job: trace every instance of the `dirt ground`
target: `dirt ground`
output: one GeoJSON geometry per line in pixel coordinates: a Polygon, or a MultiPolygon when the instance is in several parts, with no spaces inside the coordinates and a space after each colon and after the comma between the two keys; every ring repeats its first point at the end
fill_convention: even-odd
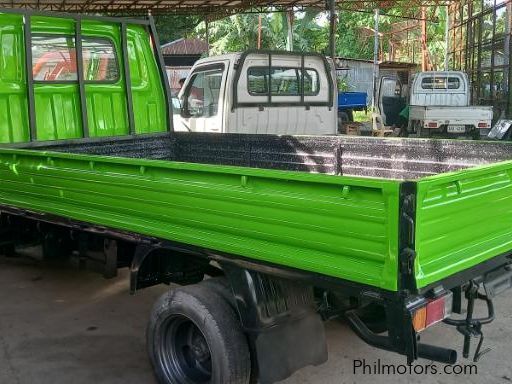
{"type": "MultiPolygon", "coordinates": [[[[105,280],[100,275],[61,265],[48,265],[27,257],[9,259],[0,257],[0,384],[52,384],[155,383],[146,355],[144,332],[149,311],[156,298],[168,288],[161,286],[144,290],[134,296],[128,295],[128,273],[123,270],[116,279],[105,280]]],[[[304,368],[283,383],[289,384],[310,383],[334,384],[349,383],[437,383],[441,384],[464,383],[512,383],[512,292],[495,300],[497,320],[485,329],[485,347],[492,348],[475,367],[458,366],[458,370],[466,370],[466,374],[443,374],[444,366],[437,364],[438,373],[420,373],[429,362],[422,360],[417,362],[419,374],[380,374],[364,372],[359,367],[354,373],[354,365],[360,365],[363,359],[370,366],[377,364],[404,364],[405,360],[397,355],[369,347],[355,336],[343,322],[333,321],[326,324],[329,347],[329,361],[321,366],[304,368]]],[[[429,331],[423,336],[426,342],[462,349],[462,337],[453,329],[443,325],[429,331]]],[[[460,364],[470,364],[470,361],[461,359],[460,364]]]]}

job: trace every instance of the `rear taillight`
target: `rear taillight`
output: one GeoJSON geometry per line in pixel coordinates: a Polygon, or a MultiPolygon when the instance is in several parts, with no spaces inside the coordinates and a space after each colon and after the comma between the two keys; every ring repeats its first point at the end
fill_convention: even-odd
{"type": "Polygon", "coordinates": [[[482,122],[478,123],[478,128],[490,128],[490,124],[486,122],[482,122]]]}
{"type": "Polygon", "coordinates": [[[453,296],[452,292],[450,291],[439,297],[431,299],[427,299],[426,303],[419,307],[414,309],[412,314],[413,326],[416,332],[420,332],[429,327],[441,321],[450,316],[452,312],[453,296]]]}
{"type": "Polygon", "coordinates": [[[428,128],[438,128],[438,123],[436,122],[429,122],[427,125],[428,128]]]}

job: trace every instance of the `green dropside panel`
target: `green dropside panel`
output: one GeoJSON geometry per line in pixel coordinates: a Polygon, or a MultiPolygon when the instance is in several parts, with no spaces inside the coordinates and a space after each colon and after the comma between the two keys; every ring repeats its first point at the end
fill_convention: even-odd
{"type": "Polygon", "coordinates": [[[512,161],[451,173],[428,177],[418,182],[416,226],[416,246],[417,256],[415,264],[418,287],[424,287],[458,272],[474,266],[491,258],[510,251],[512,247],[512,161]]]}
{"type": "Polygon", "coordinates": [[[398,204],[400,182],[303,173],[149,160],[129,159],[8,149],[1,149],[0,154],[0,204],[54,214],[87,222],[171,240],[327,275],[390,290],[397,290],[398,204]]]}

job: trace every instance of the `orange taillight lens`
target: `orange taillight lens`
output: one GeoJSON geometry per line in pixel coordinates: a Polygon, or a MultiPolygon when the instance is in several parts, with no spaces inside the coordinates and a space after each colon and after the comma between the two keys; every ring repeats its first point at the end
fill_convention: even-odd
{"type": "Polygon", "coordinates": [[[420,308],[414,312],[413,317],[413,326],[415,331],[418,332],[423,331],[426,327],[427,309],[426,305],[425,307],[420,308]]]}

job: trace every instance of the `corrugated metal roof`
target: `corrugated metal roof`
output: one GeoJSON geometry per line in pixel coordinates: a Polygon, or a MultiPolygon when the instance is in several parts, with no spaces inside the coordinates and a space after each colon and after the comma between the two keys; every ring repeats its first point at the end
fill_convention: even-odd
{"type": "MultiPolygon", "coordinates": [[[[379,66],[382,68],[415,68],[419,66],[419,64],[410,62],[390,61],[385,60],[383,61],[379,61],[379,66]]],[[[341,69],[348,66],[347,62],[348,63],[355,62],[368,63],[373,65],[373,61],[371,60],[353,58],[341,57],[336,57],[335,62],[338,69],[341,69]]]]}
{"type": "Polygon", "coordinates": [[[196,38],[192,38],[186,39],[182,38],[168,43],[161,46],[162,54],[167,56],[174,55],[201,55],[208,51],[208,46],[207,42],[201,39],[196,38]]]}
{"type": "MultiPolygon", "coordinates": [[[[222,16],[250,11],[255,11],[292,9],[298,9],[308,7],[326,9],[326,0],[320,0],[212,0],[208,1],[202,0],[0,0],[0,8],[26,8],[36,10],[57,11],[87,13],[100,13],[141,15],[150,13],[157,14],[191,14],[204,15],[213,19],[222,16]]],[[[412,9],[419,6],[446,5],[458,0],[336,0],[337,5],[340,9],[361,10],[372,10],[377,6],[384,10],[399,6],[406,6],[412,9]]]]}

